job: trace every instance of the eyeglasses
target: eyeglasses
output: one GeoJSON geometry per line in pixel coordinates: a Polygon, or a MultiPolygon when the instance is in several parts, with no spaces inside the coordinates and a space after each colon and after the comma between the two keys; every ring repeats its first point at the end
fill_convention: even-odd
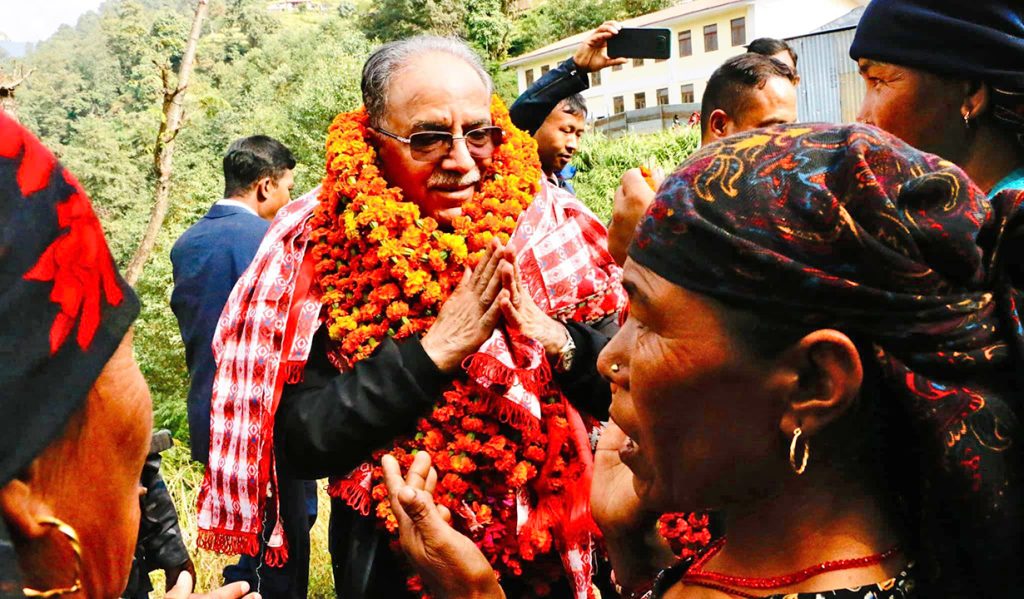
{"type": "Polygon", "coordinates": [[[498,126],[485,126],[467,132],[462,136],[455,136],[448,132],[434,131],[428,131],[413,133],[407,138],[395,134],[379,128],[373,128],[378,132],[388,137],[409,145],[412,157],[418,161],[427,162],[434,162],[449,154],[453,147],[456,140],[465,140],[467,149],[473,158],[488,158],[492,156],[496,148],[504,142],[504,131],[498,126]]]}

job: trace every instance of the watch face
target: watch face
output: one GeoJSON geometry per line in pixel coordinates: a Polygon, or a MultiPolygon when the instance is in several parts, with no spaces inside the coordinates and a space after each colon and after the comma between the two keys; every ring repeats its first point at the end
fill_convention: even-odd
{"type": "Polygon", "coordinates": [[[560,370],[567,371],[571,369],[575,355],[576,348],[571,336],[570,335],[565,344],[559,352],[559,357],[558,366],[560,370]]]}

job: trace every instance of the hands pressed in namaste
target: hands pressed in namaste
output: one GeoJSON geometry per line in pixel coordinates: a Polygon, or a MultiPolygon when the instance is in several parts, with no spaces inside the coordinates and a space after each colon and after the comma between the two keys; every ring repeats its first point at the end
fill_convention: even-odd
{"type": "Polygon", "coordinates": [[[520,279],[513,251],[494,239],[474,270],[467,270],[462,280],[441,309],[435,322],[421,340],[423,349],[441,371],[447,373],[455,372],[466,357],[477,351],[501,320],[542,344],[548,357],[555,358],[570,336],[565,326],[547,315],[532,299],[520,279]]]}
{"type": "Polygon", "coordinates": [[[442,307],[435,322],[421,340],[424,351],[442,372],[451,373],[458,369],[465,358],[476,351],[491,334],[501,317],[500,305],[497,301],[501,295],[509,293],[502,289],[499,269],[504,249],[496,238],[489,247],[474,270],[467,269],[460,283],[442,307]]]}

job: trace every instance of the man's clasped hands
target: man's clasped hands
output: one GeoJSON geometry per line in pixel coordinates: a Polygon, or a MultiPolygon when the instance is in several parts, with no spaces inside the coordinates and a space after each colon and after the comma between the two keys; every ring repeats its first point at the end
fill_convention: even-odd
{"type": "Polygon", "coordinates": [[[442,373],[455,373],[467,356],[475,352],[491,335],[495,327],[502,323],[539,342],[544,348],[549,360],[555,358],[568,339],[569,334],[565,326],[549,316],[536,304],[520,278],[513,250],[494,238],[475,268],[467,269],[461,281],[441,309],[435,322],[421,340],[423,349],[442,373]]]}

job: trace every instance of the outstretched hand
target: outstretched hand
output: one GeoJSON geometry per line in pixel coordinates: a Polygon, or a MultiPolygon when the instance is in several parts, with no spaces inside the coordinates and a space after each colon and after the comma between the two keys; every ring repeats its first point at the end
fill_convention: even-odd
{"type": "Polygon", "coordinates": [[[443,597],[451,599],[475,598],[504,599],[504,594],[487,559],[474,543],[449,525],[451,515],[447,508],[434,504],[432,495],[437,479],[437,473],[432,467],[429,453],[420,450],[416,455],[407,475],[403,480],[400,467],[394,456],[386,455],[381,459],[391,507],[399,526],[400,545],[414,568],[431,590],[443,597]]]}
{"type": "Polygon", "coordinates": [[[261,599],[261,595],[257,593],[248,593],[250,587],[249,583],[242,581],[223,586],[206,594],[197,594],[192,592],[194,583],[191,572],[185,570],[178,575],[176,584],[165,594],[165,599],[238,599],[242,598],[249,599],[261,599]]]}
{"type": "Polygon", "coordinates": [[[574,55],[573,60],[579,69],[586,72],[598,71],[607,67],[625,64],[628,60],[622,57],[616,58],[609,58],[607,51],[608,40],[618,34],[622,27],[617,21],[606,21],[593,32],[579,47],[574,55]]]}
{"type": "Polygon", "coordinates": [[[475,352],[492,333],[501,316],[499,299],[506,293],[501,288],[501,281],[498,269],[504,249],[495,239],[486,250],[477,267],[473,271],[466,270],[462,280],[442,307],[436,320],[421,340],[423,349],[441,372],[450,373],[455,371],[466,357],[475,352]]]}

